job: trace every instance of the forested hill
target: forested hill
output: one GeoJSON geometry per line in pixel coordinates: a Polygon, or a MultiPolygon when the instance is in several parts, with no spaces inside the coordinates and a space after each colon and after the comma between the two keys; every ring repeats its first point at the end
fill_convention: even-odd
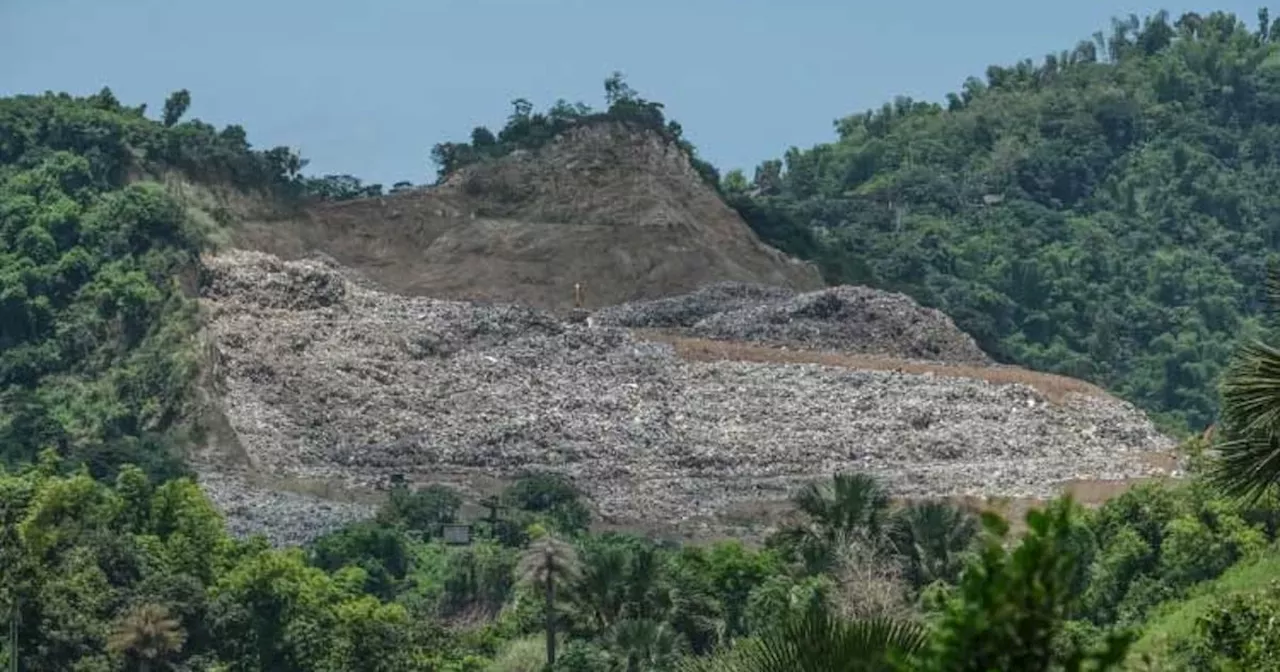
{"type": "Polygon", "coordinates": [[[1198,429],[1213,421],[1217,398],[1215,382],[1238,338],[1260,327],[1265,271],[1280,249],[1280,26],[1262,10],[1253,28],[1232,14],[1130,17],[1071,49],[1007,67],[991,67],[940,105],[900,99],[878,110],[837,120],[838,139],[761,164],[750,181],[740,170],[725,175],[723,190],[761,235],[791,253],[821,261],[828,280],[896,288],[948,313],[993,355],[1006,361],[1097,381],[1162,417],[1170,425],[1198,429]]]}
{"type": "Polygon", "coordinates": [[[191,338],[198,327],[194,302],[181,291],[177,277],[194,272],[197,256],[215,222],[231,215],[223,211],[195,213],[156,180],[168,173],[242,189],[291,196],[304,196],[310,183],[298,173],[306,163],[288,148],[253,151],[239,125],[220,130],[198,120],[180,121],[191,101],[188,91],[177,91],[166,101],[160,120],[146,118],[145,107],[126,107],[106,88],[85,99],[54,93],[0,99],[0,465],[31,463],[41,449],[54,448],[73,464],[87,464],[95,476],[111,476],[122,463],[136,463],[158,477],[181,471],[179,455],[187,438],[188,390],[198,368],[191,338]]]}

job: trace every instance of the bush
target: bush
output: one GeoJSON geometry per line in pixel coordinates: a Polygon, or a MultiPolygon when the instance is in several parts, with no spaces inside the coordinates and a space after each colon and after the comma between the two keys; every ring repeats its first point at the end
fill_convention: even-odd
{"type": "Polygon", "coordinates": [[[443,485],[434,484],[411,492],[407,487],[401,486],[393,488],[388,502],[379,510],[378,519],[386,524],[399,525],[431,535],[438,534],[440,525],[454,522],[462,501],[455,491],[443,485]]]}
{"type": "Polygon", "coordinates": [[[572,535],[586,530],[591,520],[591,512],[582,501],[580,492],[563,475],[552,473],[535,473],[519,479],[503,492],[503,499],[505,504],[518,510],[535,514],[548,522],[563,534],[572,535]]]}

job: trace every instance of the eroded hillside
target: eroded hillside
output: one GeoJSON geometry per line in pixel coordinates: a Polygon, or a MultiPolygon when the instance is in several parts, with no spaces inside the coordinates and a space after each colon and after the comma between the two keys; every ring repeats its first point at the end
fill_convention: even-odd
{"type": "MultiPolygon", "coordinates": [[[[329,261],[284,261],[263,253],[233,251],[207,260],[202,292],[216,358],[222,410],[252,472],[287,479],[369,488],[400,472],[415,482],[449,482],[474,497],[526,469],[550,469],[568,473],[591,498],[606,523],[679,526],[731,517],[745,506],[780,500],[798,484],[845,469],[879,474],[899,495],[1047,496],[1062,482],[1083,478],[1118,479],[1152,474],[1171,443],[1134,407],[1086,386],[1056,396],[1022,383],[992,383],[967,369],[939,364],[930,369],[852,368],[836,363],[685,358],[669,343],[643,340],[623,327],[570,323],[533,308],[402,296],[382,291],[329,261]]],[[[205,470],[224,470],[216,455],[206,455],[205,470]]],[[[904,325],[924,318],[907,314],[904,325]]]]}
{"type": "Polygon", "coordinates": [[[655,133],[618,123],[596,123],[573,128],[537,151],[523,151],[463,168],[440,186],[386,196],[315,206],[295,220],[245,223],[234,236],[239,247],[262,250],[290,259],[320,251],[349,266],[357,268],[385,288],[403,294],[441,298],[515,302],[548,310],[574,306],[576,284],[582,285],[584,306],[597,307],[691,291],[715,281],[740,281],[810,290],[823,285],[816,269],[765,245],[696,173],[684,151],[655,133]]]}

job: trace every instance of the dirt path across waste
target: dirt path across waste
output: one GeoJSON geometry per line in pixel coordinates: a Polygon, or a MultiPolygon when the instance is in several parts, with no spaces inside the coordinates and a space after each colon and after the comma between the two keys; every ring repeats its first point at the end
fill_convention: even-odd
{"type": "Polygon", "coordinates": [[[971,366],[907,360],[876,356],[780,348],[764,345],[688,337],[663,330],[637,329],[632,332],[638,339],[671,344],[679,357],[688,361],[730,361],[795,364],[807,363],[861,370],[895,371],[910,374],[931,374],[939,376],[983,380],[995,384],[1025,384],[1037,390],[1053,401],[1060,402],[1070,393],[1104,398],[1108,394],[1096,385],[1080,380],[1057,375],[1038,372],[1014,366],[971,366]]]}

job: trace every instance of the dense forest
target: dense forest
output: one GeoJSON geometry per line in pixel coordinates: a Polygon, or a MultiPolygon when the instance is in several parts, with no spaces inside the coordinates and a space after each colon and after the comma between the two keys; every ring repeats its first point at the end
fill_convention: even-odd
{"type": "MultiPolygon", "coordinates": [[[[278,203],[379,195],[383,189],[344,175],[304,177],[305,160],[287,148],[254,150],[242,128],[184,120],[191,94],[175,91],[156,119],[102,91],[86,98],[49,94],[0,99],[0,623],[0,665],[20,671],[620,671],[1274,669],[1280,594],[1271,582],[1279,566],[1280,349],[1241,339],[1274,336],[1263,308],[1280,303],[1280,282],[1266,280],[1276,251],[1266,179],[1280,160],[1280,75],[1266,12],[1254,30],[1225,14],[1117,21],[1110,32],[1043,63],[992,69],[942,106],[904,101],[839,122],[840,140],[761,165],[753,179],[696,164],[767,240],[820,262],[829,279],[894,287],[945,308],[1001,358],[1099,380],[1186,428],[1221,419],[1212,446],[1197,438],[1183,445],[1189,477],[1180,483],[1140,485],[1091,510],[1060,499],[1013,521],[943,501],[895,503],[871,476],[837,473],[794,494],[789,519],[757,543],[682,544],[593,529],[590,511],[570,482],[531,472],[491,499],[463,544],[445,534],[460,516],[461,497],[446,487],[393,488],[375,519],[338,529],[301,548],[271,548],[263,538],[234,539],[180,458],[201,429],[191,418],[199,313],[185,286],[231,212],[195,210],[168,186],[167,175],[268,195],[278,203]]],[[[559,104],[543,114],[519,100],[506,128],[435,148],[442,177],[474,161],[538,145],[579,124],[608,120],[656,129],[697,157],[675,123],[613,76],[606,83],[606,112],[559,104]]]]}
{"type": "Polygon", "coordinates": [[[194,303],[180,291],[179,276],[192,271],[211,222],[195,222],[157,182],[136,179],[140,170],[175,171],[241,188],[296,192],[303,161],[284,147],[259,153],[250,149],[244,129],[231,125],[220,131],[199,121],[179,122],[191,100],[184,90],[167,99],[161,121],[145,118],[145,107],[126,108],[107,89],[85,99],[49,94],[0,100],[0,461],[30,462],[43,447],[87,464],[97,476],[109,476],[124,462],[138,463],[154,475],[172,474],[181,469],[175,450],[184,432],[184,402],[197,365],[190,349],[196,320],[194,303]]]}
{"type": "Polygon", "coordinates": [[[1235,342],[1268,326],[1259,322],[1262,280],[1279,252],[1280,198],[1273,186],[1280,180],[1280,28],[1263,9],[1252,27],[1230,14],[1128,17],[1071,49],[1007,67],[993,66],[939,104],[900,99],[877,110],[837,120],[838,140],[762,163],[749,178],[739,170],[725,174],[724,190],[758,233],[788,251],[821,262],[828,280],[897,289],[948,313],[988,351],[1004,361],[1096,381],[1159,416],[1169,428],[1202,429],[1213,421],[1217,403],[1214,387],[1235,342]]]}
{"type": "Polygon", "coordinates": [[[262,539],[228,538],[218,514],[189,478],[154,481],[136,467],[124,467],[109,481],[95,480],[49,451],[29,466],[0,475],[0,567],[0,602],[14,626],[0,652],[27,670],[404,670],[540,670],[551,652],[554,671],[729,670],[1010,670],[1113,669],[1132,650],[1172,669],[1262,669],[1273,635],[1263,624],[1280,614],[1280,598],[1265,588],[1276,563],[1272,549],[1280,524],[1280,501],[1271,496],[1242,508],[1200,480],[1180,486],[1143,485],[1091,511],[1063,500],[1028,515],[1025,531],[1012,541],[1005,522],[939,501],[894,506],[874,478],[845,473],[796,493],[794,518],[756,548],[735,540],[685,546],[619,533],[589,533],[590,515],[571,485],[550,474],[531,474],[489,502],[491,514],[473,524],[470,544],[449,544],[441,533],[456,518],[461,499],[446,487],[396,488],[376,519],[327,534],[305,548],[270,549],[262,539]],[[1093,667],[1071,667],[1072,660],[1092,661],[1093,667]]]}

